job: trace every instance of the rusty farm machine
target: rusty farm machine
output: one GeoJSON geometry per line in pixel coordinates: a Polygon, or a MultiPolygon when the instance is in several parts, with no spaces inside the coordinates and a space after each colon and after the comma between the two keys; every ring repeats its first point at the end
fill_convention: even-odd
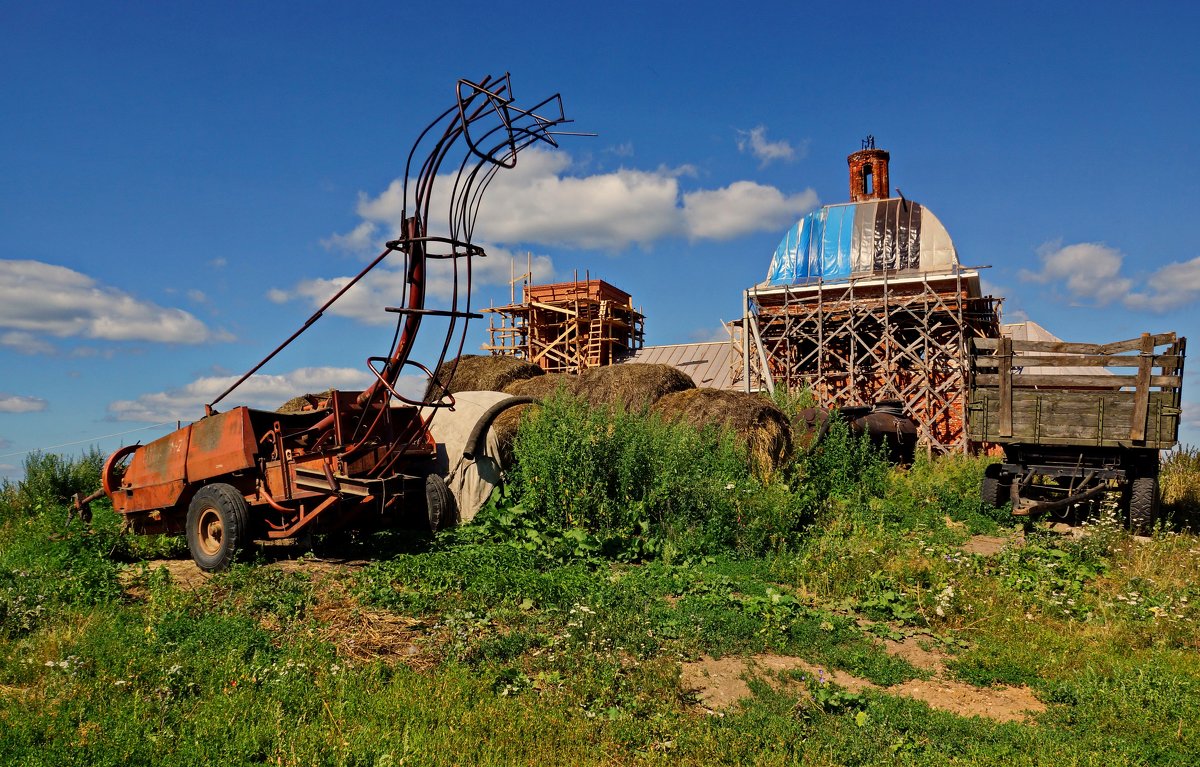
{"type": "MultiPolygon", "coordinates": [[[[471,241],[481,197],[496,173],[513,167],[521,150],[540,141],[554,146],[566,119],[559,94],[524,109],[515,102],[507,75],[457,83],[456,102],[423,130],[409,154],[404,173],[404,213],[401,233],[361,272],[345,284],[293,334],[207,406],[200,419],[148,444],[122,447],[106,459],[100,491],[75,502],[80,508],[106,494],[129,528],[138,533],[185,533],[193,559],[205,571],[225,568],[253,541],[291,538],[314,530],[374,528],[422,518],[434,530],[452,523],[455,503],[433,461],[438,448],[429,428],[434,415],[455,418],[454,398],[432,378],[448,358],[460,358],[469,321],[481,317],[471,311],[472,262],[486,253],[471,241]],[[317,321],[328,308],[384,260],[403,259],[404,286],[401,305],[384,309],[397,317],[390,354],[366,360],[375,381],[363,391],[329,391],[304,412],[280,413],[241,406],[218,412],[214,407],[317,321]],[[447,328],[438,357],[429,367],[413,359],[414,343],[424,322],[447,328]],[[422,398],[414,400],[396,389],[401,372],[416,368],[432,381],[422,398]],[[450,283],[449,298],[436,308],[427,301],[430,269],[439,267],[450,283]],[[431,205],[435,200],[450,207],[439,227],[430,233],[431,205]]],[[[480,417],[472,434],[475,442],[501,408],[497,406],[480,417]]]]}

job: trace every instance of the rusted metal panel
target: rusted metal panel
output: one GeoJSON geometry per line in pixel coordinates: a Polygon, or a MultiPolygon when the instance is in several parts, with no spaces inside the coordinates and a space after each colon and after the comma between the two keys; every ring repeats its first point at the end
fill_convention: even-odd
{"type": "Polygon", "coordinates": [[[194,482],[253,467],[257,453],[257,440],[251,426],[247,408],[241,407],[223,413],[206,417],[191,426],[191,436],[186,465],[187,479],[194,482]]]}
{"type": "Polygon", "coordinates": [[[122,513],[170,507],[176,503],[182,491],[186,477],[186,463],[192,426],[187,426],[146,445],[134,452],[119,489],[113,496],[114,509],[122,513]]]}

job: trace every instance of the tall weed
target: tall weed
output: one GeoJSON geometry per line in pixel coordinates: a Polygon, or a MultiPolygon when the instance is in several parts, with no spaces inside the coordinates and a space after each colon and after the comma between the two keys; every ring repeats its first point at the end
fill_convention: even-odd
{"type": "Polygon", "coordinates": [[[0,518],[17,512],[34,513],[66,505],[76,493],[89,494],[100,487],[100,477],[105,457],[97,448],[91,447],[76,459],[53,453],[31,452],[24,460],[24,478],[15,484],[6,484],[5,492],[0,493],[0,518]]]}
{"type": "Polygon", "coordinates": [[[1160,475],[1161,499],[1164,512],[1173,518],[1175,523],[1195,530],[1200,527],[1200,448],[1182,445],[1167,453],[1163,460],[1160,475]]]}
{"type": "Polygon", "coordinates": [[[653,417],[591,407],[580,401],[563,395],[551,397],[534,416],[523,421],[516,439],[515,506],[508,511],[522,518],[523,526],[543,535],[563,534],[574,540],[581,551],[622,559],[685,555],[765,545],[778,525],[795,527],[795,520],[787,512],[787,492],[764,493],[763,485],[754,477],[747,457],[730,438],[714,429],[699,431],[685,425],[665,423],[653,417]]]}

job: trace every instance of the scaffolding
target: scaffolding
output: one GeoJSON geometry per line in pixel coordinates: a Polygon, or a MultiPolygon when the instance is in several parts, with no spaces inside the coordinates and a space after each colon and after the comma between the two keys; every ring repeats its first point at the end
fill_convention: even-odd
{"type": "Polygon", "coordinates": [[[751,288],[745,295],[743,362],[747,390],[757,383],[772,391],[777,384],[796,391],[807,386],[820,406],[829,409],[876,403],[882,400],[900,400],[918,426],[919,439],[930,453],[968,452],[969,447],[963,418],[969,391],[969,339],[999,336],[1000,299],[980,295],[978,272],[961,270],[951,274],[921,274],[889,279],[887,274],[836,282],[751,288]]]}
{"type": "Polygon", "coordinates": [[[522,284],[522,302],[514,302],[506,306],[488,308],[490,342],[482,347],[494,355],[509,355],[530,361],[548,372],[578,373],[585,369],[613,364],[643,347],[644,335],[644,315],[633,308],[631,295],[601,280],[587,277],[583,280],[543,285],[522,284]]]}

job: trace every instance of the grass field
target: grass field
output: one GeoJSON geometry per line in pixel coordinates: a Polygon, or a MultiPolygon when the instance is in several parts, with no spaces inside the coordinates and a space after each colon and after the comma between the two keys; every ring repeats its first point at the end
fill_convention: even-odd
{"type": "MultiPolygon", "coordinates": [[[[67,520],[62,499],[94,482],[97,458],[31,457],[25,482],[0,488],[0,765],[807,764],[1195,765],[1200,758],[1200,539],[1165,525],[1148,540],[1134,540],[1112,520],[1094,520],[1082,535],[1014,528],[1005,512],[983,508],[976,498],[984,461],[958,456],[892,470],[836,427],[823,447],[764,484],[730,441],[560,401],[522,427],[512,483],[472,525],[431,537],[401,530],[338,546],[319,559],[288,548],[259,551],[254,561],[210,577],[196,571],[178,540],[124,537],[110,508],[97,504],[93,527],[67,520]]],[[[1195,514],[1196,452],[1181,451],[1164,481],[1165,504],[1181,520],[1195,514]]]]}

